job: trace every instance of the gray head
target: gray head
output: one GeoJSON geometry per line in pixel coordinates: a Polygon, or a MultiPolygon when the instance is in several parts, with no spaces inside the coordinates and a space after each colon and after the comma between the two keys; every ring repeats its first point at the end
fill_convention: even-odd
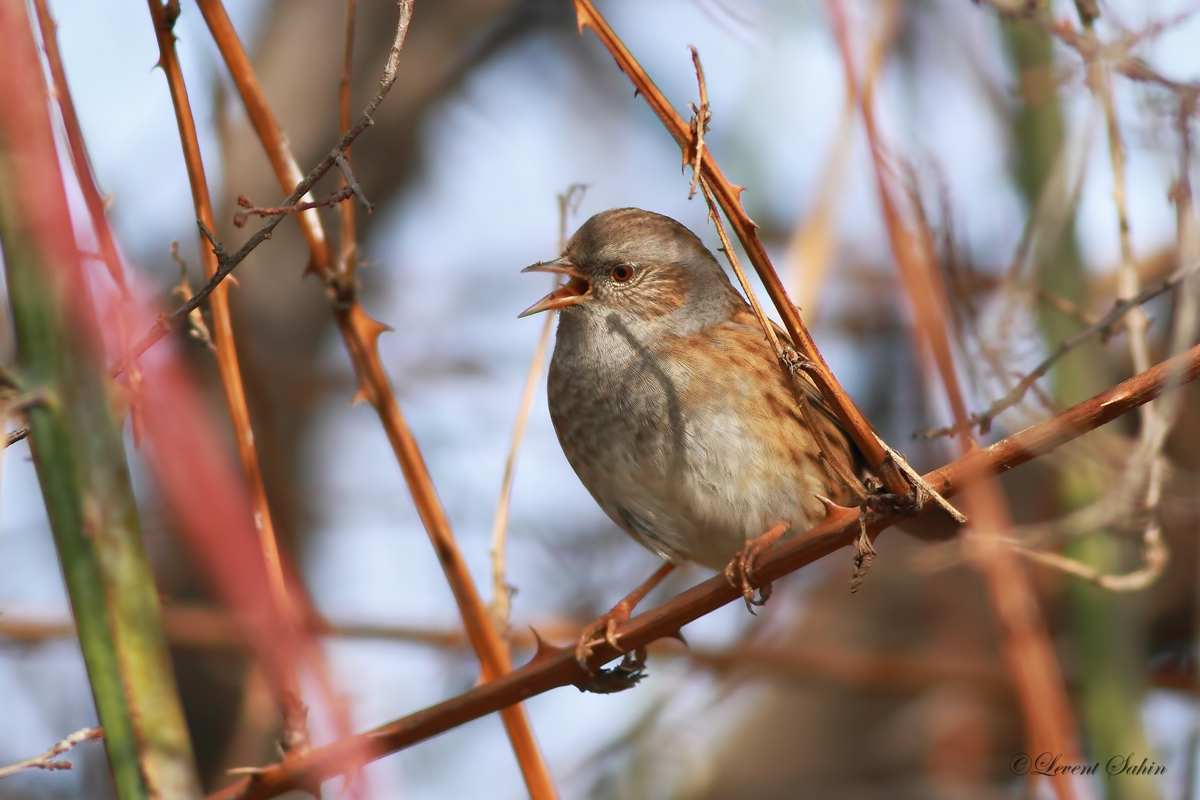
{"type": "Polygon", "coordinates": [[[640,327],[649,325],[677,335],[687,334],[725,320],[745,304],[712,254],[695,234],[672,218],[635,208],[610,209],[593,216],[575,232],[559,260],[532,265],[524,270],[560,273],[569,276],[568,282],[523,312],[522,316],[553,309],[562,310],[564,324],[575,318],[616,316],[640,327]]]}

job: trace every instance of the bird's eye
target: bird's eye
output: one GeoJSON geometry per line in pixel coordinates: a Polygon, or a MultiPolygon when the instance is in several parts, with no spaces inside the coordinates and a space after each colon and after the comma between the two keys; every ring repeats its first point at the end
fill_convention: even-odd
{"type": "Polygon", "coordinates": [[[633,277],[634,271],[632,267],[626,264],[622,264],[615,267],[611,270],[611,277],[618,282],[625,282],[629,280],[633,277]]]}

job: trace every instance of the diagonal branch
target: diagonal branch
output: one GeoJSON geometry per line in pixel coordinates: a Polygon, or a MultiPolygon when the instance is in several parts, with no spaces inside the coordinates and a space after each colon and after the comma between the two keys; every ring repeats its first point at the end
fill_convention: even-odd
{"type": "MultiPolygon", "coordinates": [[[[571,650],[542,647],[530,663],[461,695],[365,733],[318,748],[286,764],[266,767],[256,774],[209,796],[209,800],[266,800],[311,780],[326,779],[338,774],[348,754],[365,751],[376,759],[557,687],[572,685],[587,678],[571,650]]],[[[988,447],[979,449],[923,477],[945,495],[956,495],[972,483],[997,475],[1041,456],[1173,389],[1200,376],[1200,348],[1198,344],[1182,355],[1165,362],[1059,414],[988,447]]],[[[635,649],[660,638],[675,637],[682,626],[742,597],[720,574],[619,626],[616,633],[624,648],[635,649]]],[[[842,508],[805,534],[763,552],[755,570],[764,581],[773,581],[853,542],[859,533],[858,513],[842,508]]],[[[598,666],[620,655],[610,644],[599,643],[588,666],[598,666]]],[[[884,515],[871,522],[876,531],[904,520],[900,515],[884,515]]]]}

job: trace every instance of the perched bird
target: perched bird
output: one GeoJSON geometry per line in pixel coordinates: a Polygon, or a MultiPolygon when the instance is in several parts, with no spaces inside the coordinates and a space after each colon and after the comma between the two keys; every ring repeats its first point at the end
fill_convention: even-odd
{"type": "MultiPolygon", "coordinates": [[[[791,381],[749,305],[730,282],[719,263],[693,232],[669,217],[631,207],[598,213],[577,229],[559,260],[532,265],[525,270],[563,274],[569,280],[520,315],[552,310],[561,312],[548,379],[549,415],[569,464],[606,514],[635,540],[673,564],[689,561],[719,571],[736,560],[747,544],[766,533],[802,532],[824,519],[824,499],[854,507],[863,490],[848,485],[859,471],[860,457],[813,383],[804,374],[791,381]]],[[[601,628],[593,625],[581,640],[577,655],[587,656],[587,640],[601,628]]],[[[618,607],[605,622],[609,640],[622,612],[618,607]]]]}

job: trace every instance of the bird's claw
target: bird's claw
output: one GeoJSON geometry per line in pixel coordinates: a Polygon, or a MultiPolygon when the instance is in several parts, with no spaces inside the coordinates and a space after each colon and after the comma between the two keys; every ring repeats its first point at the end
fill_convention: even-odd
{"type": "Polygon", "coordinates": [[[588,625],[581,634],[576,643],[575,650],[575,657],[580,666],[589,671],[587,662],[592,654],[594,646],[606,642],[617,650],[621,650],[617,640],[616,629],[619,624],[626,621],[630,618],[630,611],[622,609],[619,605],[588,625]],[[603,637],[598,639],[593,638],[603,631],[603,637]]]}
{"type": "Polygon", "coordinates": [[[789,523],[779,523],[764,534],[749,540],[744,544],[741,550],[724,569],[724,576],[731,586],[741,590],[748,611],[754,615],[754,607],[765,605],[772,592],[771,582],[758,583],[754,575],[755,563],[758,555],[776,542],[789,527],[789,523]]]}
{"type": "Polygon", "coordinates": [[[645,676],[646,654],[644,648],[625,653],[620,663],[611,669],[599,668],[593,672],[587,664],[594,646],[606,642],[617,650],[621,650],[616,633],[617,626],[630,618],[631,610],[623,603],[619,603],[616,607],[587,626],[576,643],[575,658],[588,675],[588,679],[576,685],[581,691],[602,694],[612,694],[632,688],[645,676]],[[593,638],[602,632],[603,638],[593,638]]]}

